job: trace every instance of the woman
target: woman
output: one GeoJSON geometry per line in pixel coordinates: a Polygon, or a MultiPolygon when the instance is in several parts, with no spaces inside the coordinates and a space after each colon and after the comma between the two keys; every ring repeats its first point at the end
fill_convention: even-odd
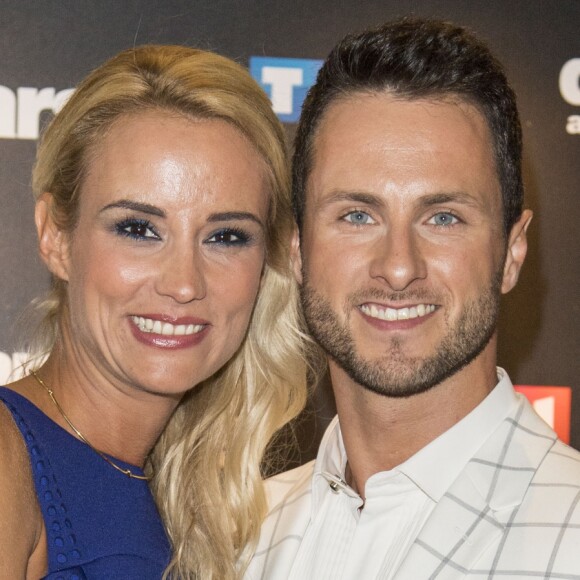
{"type": "Polygon", "coordinates": [[[51,295],[44,303],[44,329],[32,352],[49,357],[28,376],[0,391],[0,564],[1,578],[159,578],[163,573],[174,578],[234,578],[242,572],[255,543],[266,507],[260,472],[265,447],[275,432],[302,408],[305,396],[304,367],[287,246],[292,227],[283,132],[266,97],[244,68],[218,55],[183,47],[146,46],[121,53],[89,75],[48,128],[40,144],[33,179],[40,253],[54,279],[51,295]],[[154,497],[165,526],[161,527],[149,489],[154,497]]]}

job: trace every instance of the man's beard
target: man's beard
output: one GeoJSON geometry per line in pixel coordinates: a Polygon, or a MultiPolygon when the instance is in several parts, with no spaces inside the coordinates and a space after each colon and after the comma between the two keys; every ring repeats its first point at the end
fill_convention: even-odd
{"type": "Polygon", "coordinates": [[[329,357],[349,375],[352,380],[372,392],[391,397],[407,397],[424,392],[450,377],[474,360],[488,344],[496,329],[499,309],[502,274],[500,269],[493,278],[490,286],[471,302],[465,304],[457,321],[452,323],[447,315],[444,322],[447,330],[433,354],[423,358],[404,355],[405,341],[396,337],[387,339],[383,355],[373,359],[367,359],[357,350],[348,325],[351,315],[360,303],[373,298],[388,302],[401,301],[431,302],[425,292],[411,292],[389,293],[374,290],[355,293],[347,298],[345,306],[345,324],[341,324],[339,318],[328,301],[319,294],[309,285],[307,277],[303,271],[303,283],[300,290],[305,319],[312,335],[329,357]]]}

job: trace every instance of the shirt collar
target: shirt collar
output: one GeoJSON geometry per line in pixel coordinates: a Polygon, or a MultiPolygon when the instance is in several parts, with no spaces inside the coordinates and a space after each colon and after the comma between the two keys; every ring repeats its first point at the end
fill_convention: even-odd
{"type": "MultiPolygon", "coordinates": [[[[402,464],[394,469],[404,474],[432,499],[438,502],[468,462],[473,457],[489,436],[509,414],[518,401],[506,371],[497,367],[498,384],[482,402],[465,417],[402,464]]],[[[314,467],[312,513],[316,513],[326,493],[337,489],[355,497],[359,497],[344,481],[347,458],[342,437],[338,416],[336,416],[329,425],[322,440],[314,467]]],[[[374,474],[368,481],[366,487],[367,496],[372,492],[372,488],[381,484],[393,471],[374,474]]]]}
{"type": "Polygon", "coordinates": [[[398,469],[406,475],[419,487],[436,502],[440,500],[463,469],[490,436],[518,403],[512,384],[506,372],[502,368],[497,368],[498,384],[480,404],[461,420],[398,467],[398,469]]]}

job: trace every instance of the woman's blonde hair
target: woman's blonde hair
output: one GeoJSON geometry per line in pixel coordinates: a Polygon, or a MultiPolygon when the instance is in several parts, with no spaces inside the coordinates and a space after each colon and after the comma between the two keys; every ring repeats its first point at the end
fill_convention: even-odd
{"type": "MultiPolygon", "coordinates": [[[[277,431],[303,408],[306,396],[304,343],[300,329],[296,287],[289,266],[289,241],[293,227],[284,132],[265,95],[243,66],[216,54],[186,47],[149,45],[124,51],[88,75],[47,129],[40,143],[33,178],[34,194],[52,193],[54,218],[64,231],[73,231],[77,218],[78,202],[92,149],[119,116],[155,109],[177,113],[189,118],[226,120],[242,132],[266,163],[271,194],[266,237],[267,251],[261,287],[245,339],[234,357],[210,379],[193,389],[183,399],[151,453],[145,470],[154,475],[150,485],[164,520],[174,551],[166,576],[179,578],[228,579],[240,576],[253,552],[266,507],[260,467],[268,443],[277,431]]],[[[34,350],[48,352],[59,334],[59,322],[66,300],[66,283],[55,278],[50,296],[43,303],[44,323],[34,350]]]]}

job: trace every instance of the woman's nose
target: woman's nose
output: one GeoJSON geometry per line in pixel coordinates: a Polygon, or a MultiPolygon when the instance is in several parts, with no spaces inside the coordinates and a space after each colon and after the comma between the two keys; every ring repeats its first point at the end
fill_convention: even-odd
{"type": "Polygon", "coordinates": [[[165,255],[163,264],[159,271],[156,283],[156,289],[159,294],[171,297],[178,303],[186,303],[204,298],[206,294],[206,285],[203,258],[195,247],[186,249],[178,249],[165,255]]]}

